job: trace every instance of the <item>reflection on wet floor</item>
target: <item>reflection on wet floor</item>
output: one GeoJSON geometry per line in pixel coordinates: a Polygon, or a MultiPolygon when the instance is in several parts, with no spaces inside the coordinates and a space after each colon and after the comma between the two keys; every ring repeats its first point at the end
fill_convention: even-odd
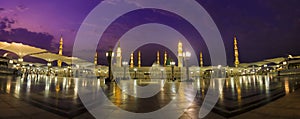
{"type": "MultiPolygon", "coordinates": [[[[192,97],[188,94],[189,92],[180,91],[179,88],[181,84],[180,82],[171,82],[163,80],[148,80],[142,79],[121,81],[120,87],[115,83],[105,84],[104,79],[89,79],[69,78],[61,77],[41,76],[32,75],[25,79],[20,77],[4,76],[0,77],[0,91],[7,93],[23,99],[34,105],[52,112],[68,117],[72,117],[87,112],[79,98],[77,93],[81,87],[92,87],[92,93],[89,95],[91,100],[97,100],[96,96],[101,89],[112,103],[122,109],[133,112],[140,113],[151,112],[159,109],[169,104],[173,99],[178,98],[194,100],[194,104],[201,106],[209,86],[221,85],[219,83],[206,79],[196,79],[190,83],[190,87],[197,90],[196,98],[192,97]],[[140,88],[145,87],[152,84],[156,86],[158,92],[146,98],[138,98],[135,96],[141,93],[140,88]]],[[[300,80],[297,76],[283,77],[275,77],[267,75],[253,75],[251,76],[247,76],[233,77],[225,79],[224,85],[222,89],[218,89],[220,92],[220,96],[218,101],[213,110],[215,112],[227,117],[233,116],[250,110],[265,104],[271,101],[279,98],[296,90],[300,85],[300,80]]]]}

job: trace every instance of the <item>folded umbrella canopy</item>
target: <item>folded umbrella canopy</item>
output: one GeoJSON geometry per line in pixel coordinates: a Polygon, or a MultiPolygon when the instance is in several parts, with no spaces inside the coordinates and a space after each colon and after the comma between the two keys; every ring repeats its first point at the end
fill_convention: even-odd
{"type": "Polygon", "coordinates": [[[34,57],[42,59],[47,61],[48,62],[52,62],[56,60],[60,60],[64,62],[67,62],[68,58],[68,57],[60,55],[53,53],[48,52],[46,53],[42,53],[30,55],[32,57],[34,57]]]}
{"type": "Polygon", "coordinates": [[[14,53],[20,57],[18,58],[23,58],[25,56],[38,53],[47,52],[47,50],[39,48],[33,47],[34,46],[25,45],[21,43],[14,43],[16,42],[8,43],[9,44],[2,42],[0,44],[0,48],[4,50],[9,51],[13,53],[14,53]]]}

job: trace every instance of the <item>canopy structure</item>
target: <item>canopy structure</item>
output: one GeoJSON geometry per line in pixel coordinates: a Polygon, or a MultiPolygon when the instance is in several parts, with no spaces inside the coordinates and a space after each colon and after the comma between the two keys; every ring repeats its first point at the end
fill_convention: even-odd
{"type": "Polygon", "coordinates": [[[79,58],[75,57],[68,57],[65,62],[66,63],[70,65],[70,63],[71,65],[73,60],[77,60],[79,58]]]}
{"type": "Polygon", "coordinates": [[[39,48],[34,47],[27,45],[21,44],[23,43],[18,43],[12,42],[12,43],[8,45],[8,44],[2,42],[1,44],[5,47],[1,47],[3,48],[1,49],[12,52],[18,55],[20,59],[21,58],[25,56],[32,54],[44,52],[47,52],[47,50],[39,48]]]}
{"type": "Polygon", "coordinates": [[[285,58],[283,57],[277,57],[279,58],[267,59],[263,61],[248,63],[241,63],[239,66],[243,67],[247,67],[253,65],[261,66],[272,63],[279,64],[281,62],[285,61],[285,58]]]}
{"type": "Polygon", "coordinates": [[[10,43],[4,42],[0,42],[0,49],[3,49],[11,45],[10,43]]]}
{"type": "Polygon", "coordinates": [[[93,63],[87,61],[79,58],[77,57],[68,57],[66,61],[65,59],[65,63],[69,64],[73,64],[83,66],[85,66],[93,64],[93,63]]]}
{"type": "Polygon", "coordinates": [[[300,56],[293,56],[293,58],[300,58],[300,56]]]}
{"type": "Polygon", "coordinates": [[[264,61],[271,62],[278,64],[286,59],[283,57],[278,57],[280,58],[276,58],[264,60],[264,61]]]}
{"type": "Polygon", "coordinates": [[[30,56],[46,60],[47,62],[51,62],[56,60],[60,60],[68,64],[76,63],[76,65],[87,66],[85,65],[90,65],[91,63],[85,60],[75,57],[69,57],[60,55],[53,53],[51,53],[44,49],[38,48],[32,46],[21,44],[23,43],[19,43],[11,42],[13,43],[1,42],[0,40],[0,49],[8,51],[16,54],[21,60],[23,62],[22,58],[25,56],[31,55],[30,56]]]}
{"type": "Polygon", "coordinates": [[[68,60],[68,57],[52,53],[48,52],[47,53],[43,53],[30,55],[30,56],[46,60],[47,62],[51,62],[56,60],[60,60],[64,62],[68,60]]]}
{"type": "Polygon", "coordinates": [[[259,62],[247,63],[243,63],[239,65],[242,67],[247,67],[253,65],[262,66],[271,62],[267,61],[261,61],[259,62]]]}

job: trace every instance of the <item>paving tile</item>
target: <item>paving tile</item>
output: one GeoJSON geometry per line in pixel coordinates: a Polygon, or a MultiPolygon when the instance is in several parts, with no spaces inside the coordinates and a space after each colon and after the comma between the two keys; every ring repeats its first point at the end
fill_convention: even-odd
{"type": "Polygon", "coordinates": [[[95,119],[95,117],[88,112],[84,113],[80,115],[73,118],[74,119],[95,119]]]}
{"type": "MultiPolygon", "coordinates": [[[[287,95],[273,102],[267,104],[263,106],[242,114],[232,117],[230,117],[234,119],[271,118],[281,119],[282,118],[291,118],[300,117],[300,112],[299,114],[300,106],[300,90],[295,92],[287,95]]],[[[24,118],[43,119],[64,119],[66,118],[53,113],[49,112],[37,107],[33,106],[25,101],[15,98],[8,94],[0,94],[0,118],[13,118],[20,119],[24,118]]],[[[110,95],[113,103],[118,103],[121,108],[129,111],[136,112],[150,112],[155,109],[163,107],[167,104],[169,104],[170,99],[176,94],[168,92],[164,92],[155,96],[150,99],[139,99],[132,97],[123,97],[121,96],[119,100],[115,95],[110,95]]],[[[69,109],[68,106],[75,103],[68,103],[68,98],[62,94],[57,98],[51,98],[44,100],[44,97],[37,94],[32,94],[34,99],[38,99],[39,101],[45,101],[42,103],[54,103],[58,106],[69,109]]],[[[171,116],[178,116],[176,115],[171,115],[175,113],[177,114],[180,113],[180,109],[184,109],[188,103],[186,101],[184,96],[176,98],[179,100],[174,104],[170,104],[170,111],[174,112],[169,112],[161,113],[164,115],[156,115],[163,117],[166,115],[167,119],[172,119],[171,116]]],[[[100,110],[110,111],[111,112],[101,115],[97,115],[109,118],[123,118],[127,116],[121,113],[114,104],[108,104],[103,106],[100,110]]],[[[198,119],[199,107],[197,103],[194,103],[188,107],[179,119],[198,119]]],[[[73,118],[76,119],[95,119],[90,113],[86,112],[81,112],[82,114],[73,118]]],[[[210,112],[204,119],[223,119],[225,118],[213,112],[210,112]]],[[[226,105],[236,105],[236,103],[232,103],[232,99],[231,101],[226,102],[226,105]]],[[[144,118],[146,119],[150,117],[145,114],[145,117],[138,117],[140,118],[144,118]]],[[[251,95],[253,93],[249,93],[245,96],[251,95]]],[[[132,116],[128,118],[134,118],[137,116],[132,116]]],[[[250,102],[256,96],[251,98],[250,102]]],[[[71,100],[77,104],[78,102],[71,100]]],[[[73,107],[77,108],[76,106],[73,107]]]]}
{"type": "Polygon", "coordinates": [[[48,112],[42,112],[44,113],[39,113],[32,115],[30,115],[30,118],[33,119],[68,119],[66,117],[62,117],[58,115],[48,112]]]}
{"type": "Polygon", "coordinates": [[[250,111],[243,114],[238,115],[234,117],[231,118],[236,119],[243,119],[262,118],[267,118],[278,119],[287,118],[291,119],[295,118],[300,117],[299,109],[300,109],[299,101],[295,102],[290,101],[293,100],[299,100],[298,95],[300,94],[300,90],[299,90],[294,93],[287,95],[284,97],[273,102],[266,104],[266,105],[256,109],[250,111]]]}
{"type": "Polygon", "coordinates": [[[0,109],[2,108],[6,109],[4,108],[11,108],[11,106],[5,102],[0,102],[0,109]]]}
{"type": "Polygon", "coordinates": [[[20,117],[24,116],[24,114],[23,114],[16,109],[11,108],[7,109],[4,108],[0,108],[0,113],[1,111],[0,116],[0,118],[7,118],[5,119],[20,117]]]}
{"type": "Polygon", "coordinates": [[[185,113],[178,119],[192,119],[192,117],[191,117],[186,113],[185,113]]]}
{"type": "MultiPolygon", "coordinates": [[[[23,112],[21,113],[31,116],[29,115],[34,115],[40,113],[44,113],[48,111],[43,110],[33,106],[28,106],[26,107],[20,107],[16,108],[19,112],[23,112]]],[[[48,113],[50,113],[49,111],[48,113]]]]}

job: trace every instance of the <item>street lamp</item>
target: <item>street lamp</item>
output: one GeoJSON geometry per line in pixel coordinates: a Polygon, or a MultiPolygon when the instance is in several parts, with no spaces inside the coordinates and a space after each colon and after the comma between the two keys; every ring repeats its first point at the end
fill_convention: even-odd
{"type": "Polygon", "coordinates": [[[52,63],[51,65],[51,62],[48,62],[47,65],[49,67],[51,67],[52,63]]]}
{"type": "Polygon", "coordinates": [[[124,68],[124,72],[123,79],[127,78],[126,77],[126,67],[128,64],[128,62],[124,61],[123,60],[122,64],[124,68]]]}
{"type": "Polygon", "coordinates": [[[109,69],[108,74],[108,78],[106,78],[105,82],[111,82],[113,77],[112,77],[111,73],[112,75],[111,70],[111,61],[113,56],[113,52],[110,48],[110,50],[106,52],[106,55],[108,63],[109,67],[108,65],[109,69]]]}
{"type": "Polygon", "coordinates": [[[64,77],[65,77],[68,75],[66,74],[67,72],[66,73],[67,69],[66,68],[62,69],[64,70],[64,77]]]}
{"type": "Polygon", "coordinates": [[[19,63],[22,67],[23,62],[23,58],[18,58],[18,65],[19,63]]]}
{"type": "Polygon", "coordinates": [[[159,69],[161,70],[161,77],[163,80],[164,76],[163,78],[163,73],[164,69],[163,68],[159,69]]]}
{"type": "Polygon", "coordinates": [[[134,79],[137,79],[136,74],[137,72],[137,68],[134,68],[134,79]]]}
{"type": "Polygon", "coordinates": [[[187,73],[186,71],[187,79],[188,82],[190,80],[189,76],[189,72],[188,61],[191,56],[191,53],[187,51],[183,53],[183,55],[186,65],[186,69],[187,73]]]}
{"type": "Polygon", "coordinates": [[[8,61],[10,62],[8,63],[13,64],[13,60],[12,59],[8,61]]]}
{"type": "Polygon", "coordinates": [[[47,65],[48,66],[47,69],[47,73],[49,76],[51,72],[50,69],[52,64],[50,63],[52,62],[48,62],[47,65]]]}
{"type": "Polygon", "coordinates": [[[23,58],[19,58],[18,61],[18,62],[22,63],[23,62],[23,58]]]}
{"type": "Polygon", "coordinates": [[[175,62],[173,61],[170,62],[171,67],[171,71],[172,77],[171,75],[173,81],[174,79],[174,70],[175,62]]]}
{"type": "Polygon", "coordinates": [[[230,74],[233,75],[233,69],[231,67],[230,72],[230,74]]]}

